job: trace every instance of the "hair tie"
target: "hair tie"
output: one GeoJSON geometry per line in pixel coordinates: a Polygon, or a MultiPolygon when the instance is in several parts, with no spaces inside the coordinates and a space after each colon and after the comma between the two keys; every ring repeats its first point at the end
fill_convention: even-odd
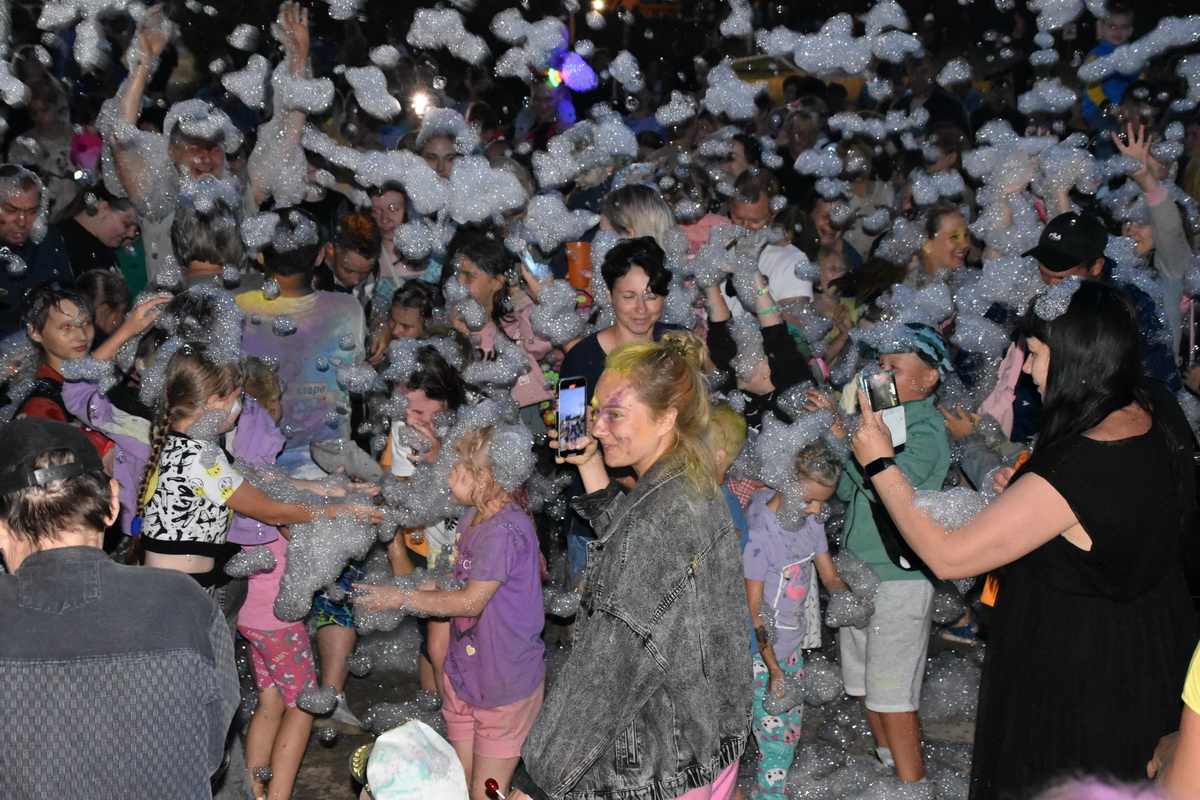
{"type": "Polygon", "coordinates": [[[685,341],[673,337],[662,340],[662,345],[669,350],[677,353],[682,356],[686,356],[688,351],[687,344],[685,341]]]}

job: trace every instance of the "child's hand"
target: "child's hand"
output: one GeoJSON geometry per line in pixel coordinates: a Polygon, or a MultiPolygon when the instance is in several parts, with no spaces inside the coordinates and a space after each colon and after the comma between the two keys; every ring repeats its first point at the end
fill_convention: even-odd
{"type": "Polygon", "coordinates": [[[358,520],[374,524],[381,522],[385,516],[383,510],[377,507],[354,504],[337,504],[325,506],[327,518],[335,518],[343,513],[350,513],[358,520]]]}
{"type": "Polygon", "coordinates": [[[428,448],[422,453],[413,453],[406,455],[411,462],[435,463],[440,451],[441,443],[431,423],[423,421],[411,421],[406,423],[411,428],[418,433],[420,437],[428,443],[428,448]]]}
{"type": "Polygon", "coordinates": [[[138,334],[147,329],[157,318],[167,303],[174,297],[167,293],[158,293],[142,300],[130,311],[121,327],[127,331],[130,336],[138,334]]]}
{"type": "Polygon", "coordinates": [[[785,684],[786,677],[784,672],[781,670],[770,671],[769,684],[769,690],[777,699],[783,699],[787,688],[785,684]]]}
{"type": "Polygon", "coordinates": [[[1016,470],[1012,467],[1005,466],[997,469],[993,475],[993,490],[998,494],[1002,493],[1008,486],[1016,470]]]}
{"type": "Polygon", "coordinates": [[[827,410],[834,416],[834,421],[830,428],[831,432],[839,438],[845,438],[848,434],[841,418],[836,401],[830,393],[814,388],[806,392],[804,406],[816,410],[827,410]]]}
{"type": "Polygon", "coordinates": [[[370,613],[403,608],[412,593],[395,586],[354,583],[352,586],[354,603],[370,613]]]}
{"type": "Polygon", "coordinates": [[[947,432],[951,438],[957,441],[974,432],[981,417],[960,407],[949,408],[941,407],[938,409],[944,417],[947,432]]]}

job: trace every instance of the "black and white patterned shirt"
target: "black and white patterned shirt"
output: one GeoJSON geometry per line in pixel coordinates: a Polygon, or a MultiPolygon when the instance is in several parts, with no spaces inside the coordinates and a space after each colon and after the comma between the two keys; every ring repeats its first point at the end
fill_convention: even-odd
{"type": "Polygon", "coordinates": [[[151,552],[218,556],[220,547],[225,544],[232,514],[225,504],[244,479],[233,467],[224,451],[216,443],[207,443],[172,432],[163,446],[157,467],[147,488],[148,500],[145,506],[141,531],[144,549],[151,552]]]}

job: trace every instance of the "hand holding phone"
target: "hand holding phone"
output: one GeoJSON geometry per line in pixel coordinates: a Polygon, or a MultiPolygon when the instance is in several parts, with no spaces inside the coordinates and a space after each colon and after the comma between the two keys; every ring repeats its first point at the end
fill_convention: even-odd
{"type": "Polygon", "coordinates": [[[577,376],[560,379],[558,383],[558,399],[557,410],[559,455],[563,457],[583,451],[579,441],[587,436],[587,382],[585,378],[577,376]]]}
{"type": "Polygon", "coordinates": [[[899,400],[894,371],[884,371],[870,375],[859,375],[858,384],[869,405],[863,412],[882,411],[882,418],[891,434],[893,447],[898,447],[906,441],[906,418],[905,411],[899,400]]]}

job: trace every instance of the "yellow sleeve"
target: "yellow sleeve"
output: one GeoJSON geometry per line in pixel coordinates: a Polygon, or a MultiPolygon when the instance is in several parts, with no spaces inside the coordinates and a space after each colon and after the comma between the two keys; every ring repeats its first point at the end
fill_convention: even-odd
{"type": "Polygon", "coordinates": [[[1182,698],[1185,704],[1194,712],[1200,714],[1200,648],[1197,648],[1190,665],[1185,682],[1182,698]]]}

